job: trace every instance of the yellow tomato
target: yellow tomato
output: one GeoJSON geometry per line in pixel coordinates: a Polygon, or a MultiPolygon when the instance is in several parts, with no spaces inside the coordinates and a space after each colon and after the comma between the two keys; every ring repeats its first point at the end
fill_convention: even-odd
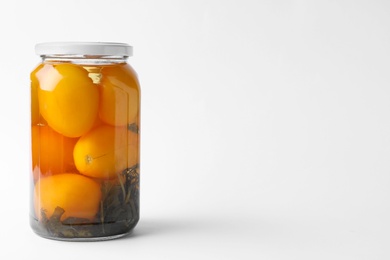
{"type": "Polygon", "coordinates": [[[99,116],[105,123],[115,126],[122,126],[134,123],[139,110],[139,94],[140,90],[136,72],[128,65],[118,65],[116,66],[111,66],[103,67],[101,71],[100,91],[101,101],[100,99],[99,116]]]}
{"type": "Polygon", "coordinates": [[[82,218],[93,220],[99,209],[101,198],[102,197],[100,184],[93,180],[83,175],[72,173],[63,173],[39,179],[37,182],[34,189],[34,203],[35,213],[38,219],[42,219],[41,211],[44,211],[47,217],[51,217],[56,207],[60,207],[65,211],[60,220],[64,220],[69,217],[82,218]]]}
{"type": "Polygon", "coordinates": [[[39,109],[42,116],[54,130],[63,135],[69,137],[78,137],[88,132],[93,127],[98,113],[99,97],[99,91],[97,87],[88,76],[88,72],[81,67],[73,64],[61,64],[55,65],[45,64],[36,74],[39,85],[38,91],[39,109]]]}
{"type": "Polygon", "coordinates": [[[94,129],[79,139],[75,146],[73,155],[75,164],[80,173],[94,178],[109,179],[114,178],[123,170],[136,164],[138,159],[137,139],[133,135],[126,127],[115,127],[106,125],[102,125],[94,129]]]}
{"type": "Polygon", "coordinates": [[[48,126],[32,126],[32,166],[34,170],[34,180],[38,180],[39,173],[43,176],[61,173],[75,170],[73,159],[73,149],[78,139],[74,138],[70,138],[60,135],[48,126]]]}
{"type": "Polygon", "coordinates": [[[31,74],[31,104],[31,121],[32,125],[35,125],[39,123],[39,113],[38,96],[37,92],[39,84],[36,75],[37,71],[39,71],[43,66],[41,63],[31,74]]]}

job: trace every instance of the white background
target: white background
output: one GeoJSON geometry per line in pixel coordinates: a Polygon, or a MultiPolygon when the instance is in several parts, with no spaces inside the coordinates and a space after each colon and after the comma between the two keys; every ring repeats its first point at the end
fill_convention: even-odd
{"type": "Polygon", "coordinates": [[[176,1],[38,0],[30,1],[0,1],[0,92],[0,161],[1,165],[0,208],[0,259],[297,259],[390,259],[390,1],[286,1],[212,0],[176,1]],[[40,238],[31,231],[28,221],[29,171],[29,73],[41,59],[34,54],[34,44],[47,41],[104,41],[125,42],[134,46],[134,57],[129,60],[138,73],[142,87],[142,149],[141,220],[131,236],[113,241],[89,243],[74,243],[54,241],[40,238]]]}

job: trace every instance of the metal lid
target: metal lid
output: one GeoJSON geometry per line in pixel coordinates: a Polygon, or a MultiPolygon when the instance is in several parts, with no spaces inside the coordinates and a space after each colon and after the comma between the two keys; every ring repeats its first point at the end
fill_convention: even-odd
{"type": "Polygon", "coordinates": [[[127,57],[132,56],[133,52],[133,47],[125,43],[103,42],[48,42],[46,43],[42,43],[36,44],[35,49],[36,54],[41,56],[48,55],[48,56],[55,55],[84,55],[119,56],[123,56],[127,57]]]}

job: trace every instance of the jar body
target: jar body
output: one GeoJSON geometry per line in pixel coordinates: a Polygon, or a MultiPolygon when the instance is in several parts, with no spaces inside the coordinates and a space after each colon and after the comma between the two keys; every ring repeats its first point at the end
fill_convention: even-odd
{"type": "Polygon", "coordinates": [[[136,73],[126,62],[99,62],[99,59],[91,61],[78,61],[56,59],[44,60],[31,74],[31,200],[30,221],[32,229],[40,236],[62,240],[101,240],[119,237],[129,233],[135,226],[139,219],[140,135],[140,89],[136,73]]]}

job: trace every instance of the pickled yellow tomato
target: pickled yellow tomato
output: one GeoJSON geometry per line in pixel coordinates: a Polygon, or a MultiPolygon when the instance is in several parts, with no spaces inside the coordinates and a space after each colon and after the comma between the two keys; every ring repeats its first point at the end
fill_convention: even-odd
{"type": "Polygon", "coordinates": [[[91,177],[103,179],[111,179],[117,177],[117,174],[121,172],[125,169],[133,166],[137,163],[138,157],[138,141],[137,136],[125,127],[116,127],[105,125],[97,127],[79,139],[75,146],[73,153],[75,166],[80,173],[91,177]]]}
{"type": "Polygon", "coordinates": [[[31,124],[33,125],[37,125],[39,122],[39,112],[38,97],[37,90],[39,85],[38,80],[36,76],[37,71],[39,71],[43,66],[41,63],[31,74],[31,104],[31,124]]]}
{"type": "Polygon", "coordinates": [[[36,74],[39,84],[38,93],[39,109],[42,116],[53,129],[64,136],[71,137],[78,137],[88,132],[94,125],[98,113],[99,99],[99,91],[97,87],[88,76],[88,72],[81,67],[73,64],[59,64],[55,65],[45,64],[36,74]]]}
{"type": "Polygon", "coordinates": [[[64,213],[61,217],[61,221],[69,217],[83,218],[93,220],[97,214],[100,204],[102,195],[101,192],[101,188],[99,183],[85,176],[74,173],[62,173],[60,174],[46,177],[38,180],[34,188],[34,203],[35,213],[38,219],[42,220],[42,212],[45,212],[47,219],[51,217],[57,207],[63,208],[64,213]]]}
{"type": "Polygon", "coordinates": [[[121,126],[135,123],[139,108],[139,85],[136,73],[128,64],[124,65],[119,65],[103,67],[101,71],[102,78],[100,84],[100,92],[101,98],[99,110],[99,117],[106,123],[115,126],[121,126]]]}

